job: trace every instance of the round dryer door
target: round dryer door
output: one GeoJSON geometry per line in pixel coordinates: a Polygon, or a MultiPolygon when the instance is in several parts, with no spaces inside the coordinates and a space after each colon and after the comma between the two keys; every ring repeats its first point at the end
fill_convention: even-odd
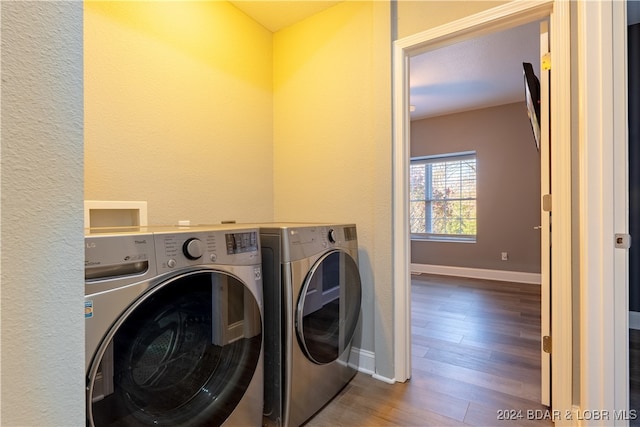
{"type": "Polygon", "coordinates": [[[206,270],[187,273],[169,280],[154,288],[133,304],[115,325],[99,348],[89,371],[87,414],[90,426],[133,426],[220,425],[228,418],[243,397],[258,366],[262,343],[262,326],[259,305],[251,292],[236,278],[228,274],[206,270]]]}
{"type": "Polygon", "coordinates": [[[296,327],[298,340],[306,356],[316,364],[326,364],[337,360],[349,346],[353,338],[359,318],[361,305],[361,282],[357,262],[347,253],[340,250],[335,250],[326,253],[315,263],[307,275],[297,304],[296,327]]]}

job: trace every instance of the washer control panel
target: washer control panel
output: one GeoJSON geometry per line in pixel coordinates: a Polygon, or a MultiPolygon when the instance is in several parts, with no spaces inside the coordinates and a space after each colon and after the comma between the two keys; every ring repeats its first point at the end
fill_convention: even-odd
{"type": "Polygon", "coordinates": [[[190,238],[185,241],[182,248],[183,253],[188,259],[193,260],[197,260],[201,258],[204,252],[204,246],[201,240],[194,237],[195,238],[190,238]]]}
{"type": "Polygon", "coordinates": [[[238,231],[226,230],[197,231],[186,230],[173,232],[154,233],[156,258],[159,272],[164,273],[180,268],[192,266],[214,264],[251,265],[259,263],[261,258],[259,249],[258,230],[242,230],[238,231]]]}
{"type": "Polygon", "coordinates": [[[337,239],[336,232],[332,227],[327,233],[329,242],[333,244],[336,243],[337,239]]]}
{"type": "Polygon", "coordinates": [[[156,267],[153,235],[149,233],[145,234],[92,234],[85,237],[85,296],[109,290],[150,278],[157,275],[156,267]]]}

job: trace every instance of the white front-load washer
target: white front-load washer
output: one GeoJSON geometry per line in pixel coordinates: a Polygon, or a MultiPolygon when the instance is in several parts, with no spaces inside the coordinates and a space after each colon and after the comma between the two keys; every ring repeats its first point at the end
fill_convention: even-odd
{"type": "Polygon", "coordinates": [[[358,248],[356,226],[352,224],[330,225],[283,223],[261,225],[260,234],[263,263],[263,276],[265,313],[265,425],[286,426],[298,426],[304,423],[338,394],[357,372],[357,362],[352,359],[351,348],[359,333],[362,288],[358,264],[358,248]]]}
{"type": "Polygon", "coordinates": [[[263,393],[262,276],[258,229],[235,226],[212,226],[208,227],[177,227],[89,230],[85,236],[86,407],[88,426],[260,426],[262,421],[263,393]]]}

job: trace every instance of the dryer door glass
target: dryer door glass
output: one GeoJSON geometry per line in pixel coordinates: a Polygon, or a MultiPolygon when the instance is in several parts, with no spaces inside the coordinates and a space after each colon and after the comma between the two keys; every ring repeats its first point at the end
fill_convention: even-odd
{"type": "Polygon", "coordinates": [[[99,348],[89,371],[87,403],[89,424],[97,426],[131,426],[220,425],[228,418],[243,397],[258,366],[262,343],[262,325],[258,303],[252,293],[236,278],[227,274],[208,271],[199,271],[182,275],[155,287],[132,305],[112,329],[99,348]]]}
{"type": "Polygon", "coordinates": [[[298,301],[296,317],[296,328],[298,339],[303,351],[310,360],[318,364],[325,364],[330,363],[338,359],[350,345],[355,332],[359,317],[361,302],[361,282],[357,263],[347,252],[336,250],[327,253],[323,256],[313,265],[306,278],[298,301]]]}

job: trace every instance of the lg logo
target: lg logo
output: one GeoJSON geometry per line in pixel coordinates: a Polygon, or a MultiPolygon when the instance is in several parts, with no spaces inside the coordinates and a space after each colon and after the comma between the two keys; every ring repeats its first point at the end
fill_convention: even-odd
{"type": "Polygon", "coordinates": [[[94,242],[85,242],[85,248],[87,249],[91,249],[96,247],[96,243],[94,242]]]}

